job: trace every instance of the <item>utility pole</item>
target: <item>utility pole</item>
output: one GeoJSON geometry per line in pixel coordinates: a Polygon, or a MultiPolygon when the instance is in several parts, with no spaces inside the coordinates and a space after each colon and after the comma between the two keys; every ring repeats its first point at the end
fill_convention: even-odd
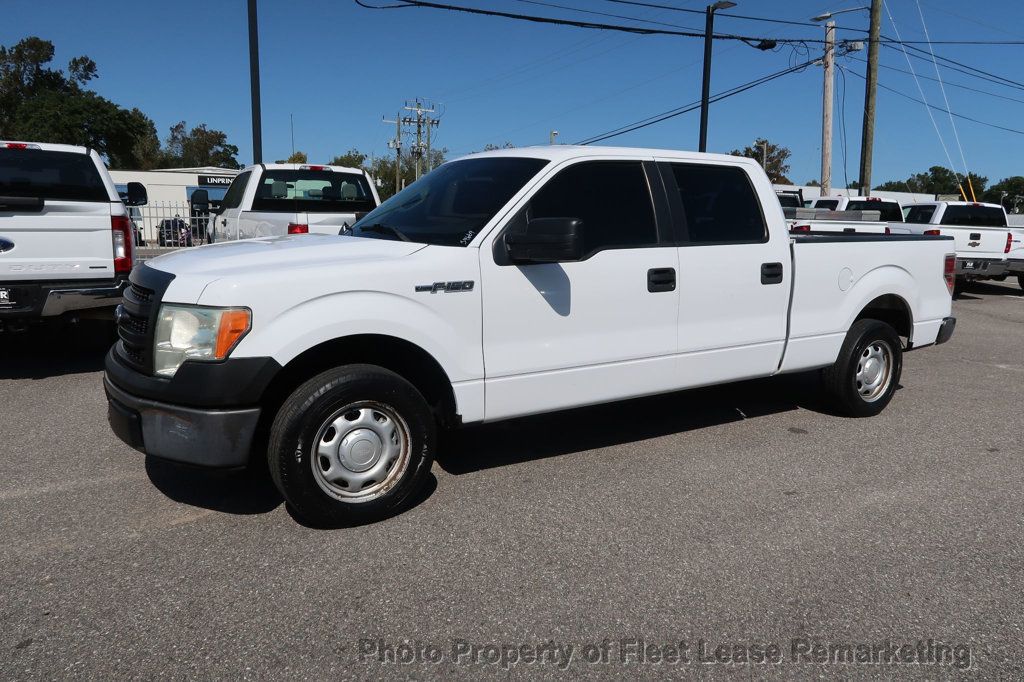
{"type": "Polygon", "coordinates": [[[396,154],[395,163],[395,189],[394,193],[396,194],[400,191],[401,165],[401,148],[402,144],[401,137],[401,117],[397,113],[394,121],[383,119],[383,123],[394,123],[396,126],[396,134],[394,139],[388,141],[389,148],[393,148],[396,154]]]}
{"type": "Polygon", "coordinates": [[[253,159],[256,164],[262,163],[261,107],[259,69],[258,25],[257,16],[257,0],[248,0],[248,26],[252,121],[253,151],[253,159]]]}
{"type": "Polygon", "coordinates": [[[698,151],[705,152],[707,145],[708,115],[709,104],[714,14],[715,10],[733,8],[736,3],[725,0],[720,0],[706,7],[706,22],[704,44],[702,90],[700,118],[699,147],[698,151]]]}
{"type": "Polygon", "coordinates": [[[865,91],[865,105],[863,122],[860,171],[860,193],[865,196],[870,192],[875,118],[879,43],[882,5],[883,0],[872,0],[871,6],[869,44],[865,91]]]}
{"type": "Polygon", "coordinates": [[[762,143],[762,167],[767,175],[767,152],[768,142],[766,138],[762,143]]]}
{"type": "Polygon", "coordinates": [[[820,189],[821,196],[827,196],[830,190],[831,182],[833,115],[834,61],[835,55],[835,21],[828,21],[825,25],[825,44],[823,60],[824,80],[823,88],[822,147],[820,189]]]}
{"type": "Polygon", "coordinates": [[[428,127],[428,139],[429,137],[429,127],[439,125],[439,119],[432,118],[428,115],[436,112],[432,106],[418,98],[407,102],[403,109],[415,113],[415,118],[408,116],[402,118],[400,123],[415,127],[416,142],[413,151],[416,163],[415,168],[415,177],[418,181],[422,174],[422,159],[424,152],[424,148],[422,136],[424,126],[428,127]]]}

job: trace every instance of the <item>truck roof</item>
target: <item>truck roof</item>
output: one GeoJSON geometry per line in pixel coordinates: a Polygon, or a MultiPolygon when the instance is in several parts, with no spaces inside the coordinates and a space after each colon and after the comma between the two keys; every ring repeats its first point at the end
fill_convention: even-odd
{"type": "Polygon", "coordinates": [[[362,174],[364,169],[330,165],[328,164],[292,163],[263,163],[246,166],[242,172],[251,170],[258,167],[261,167],[268,170],[276,170],[280,169],[287,170],[320,169],[329,169],[334,172],[344,172],[362,174]]]}
{"type": "Polygon", "coordinates": [[[999,204],[980,202],[954,201],[918,201],[907,205],[910,206],[963,206],[982,206],[992,208],[998,208],[1003,209],[1004,207],[999,204]]]}
{"type": "Polygon", "coordinates": [[[645,156],[694,161],[717,161],[761,167],[756,160],[745,157],[723,154],[702,153],[694,151],[686,151],[662,149],[568,145],[559,144],[511,148],[479,152],[460,157],[453,160],[488,157],[523,157],[547,159],[553,161],[593,157],[623,156],[628,157],[645,156]]]}
{"type": "Polygon", "coordinates": [[[0,140],[0,147],[10,144],[21,145],[21,144],[30,145],[34,148],[46,151],[52,151],[74,153],[88,154],[90,150],[82,146],[62,144],[39,142],[11,140],[0,140]]]}

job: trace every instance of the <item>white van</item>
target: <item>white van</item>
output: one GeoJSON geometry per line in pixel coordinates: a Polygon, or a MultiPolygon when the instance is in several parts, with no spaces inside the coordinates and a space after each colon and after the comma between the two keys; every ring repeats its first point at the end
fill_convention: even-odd
{"type": "Polygon", "coordinates": [[[339,166],[279,163],[254,165],[246,168],[235,177],[211,220],[211,242],[304,233],[338,234],[344,228],[352,225],[363,214],[376,208],[380,204],[374,181],[364,170],[339,166]]]}

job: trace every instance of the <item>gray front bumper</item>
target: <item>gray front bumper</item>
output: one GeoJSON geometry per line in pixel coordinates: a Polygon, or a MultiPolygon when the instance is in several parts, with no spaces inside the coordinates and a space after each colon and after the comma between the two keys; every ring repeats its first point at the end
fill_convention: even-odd
{"type": "Polygon", "coordinates": [[[108,420],[113,431],[125,443],[140,451],[158,458],[207,467],[232,468],[248,464],[254,434],[260,414],[260,408],[228,409],[201,409],[161,403],[134,396],[120,389],[104,376],[104,385],[108,399],[108,420]]]}

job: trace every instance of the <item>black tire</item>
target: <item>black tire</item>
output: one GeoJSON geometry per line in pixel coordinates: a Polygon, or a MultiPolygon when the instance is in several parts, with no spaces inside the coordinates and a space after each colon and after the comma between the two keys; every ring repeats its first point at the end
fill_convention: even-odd
{"type": "Polygon", "coordinates": [[[1018,274],[1017,277],[1018,284],[1021,289],[1024,290],[1024,274],[1018,274]]]}
{"type": "MultiPolygon", "coordinates": [[[[388,370],[372,365],[348,365],[325,371],[299,386],[279,409],[271,427],[268,445],[268,467],[275,484],[297,515],[318,526],[339,526],[371,522],[396,514],[421,487],[428,477],[435,451],[436,424],[428,405],[417,389],[402,377],[388,370]],[[368,435],[376,444],[368,448],[377,455],[366,455],[367,461],[374,460],[368,472],[356,473],[343,467],[345,441],[371,431],[379,424],[403,444],[399,447],[388,443],[383,435],[368,435]],[[365,484],[359,489],[345,488],[346,482],[327,481],[327,473],[337,471],[354,478],[377,471],[378,463],[389,467],[379,472],[382,480],[365,484]],[[328,457],[314,454],[314,443],[321,433],[323,443],[338,442],[337,454],[328,457]],[[370,425],[341,434],[352,415],[370,425]],[[403,453],[389,463],[386,458],[397,449],[403,453]],[[331,422],[343,424],[332,432],[331,422]]],[[[349,457],[355,457],[355,444],[347,452],[349,457]]]]}
{"type": "Polygon", "coordinates": [[[824,386],[832,398],[837,409],[844,415],[854,417],[867,417],[879,414],[890,402],[900,379],[902,368],[902,349],[899,336],[891,326],[881,321],[870,319],[860,319],[851,326],[834,365],[825,369],[823,373],[824,386]],[[884,353],[885,346],[889,352],[889,361],[887,379],[883,378],[877,389],[884,389],[866,396],[861,393],[869,391],[867,385],[859,383],[858,372],[865,357],[880,350],[884,353]]]}

